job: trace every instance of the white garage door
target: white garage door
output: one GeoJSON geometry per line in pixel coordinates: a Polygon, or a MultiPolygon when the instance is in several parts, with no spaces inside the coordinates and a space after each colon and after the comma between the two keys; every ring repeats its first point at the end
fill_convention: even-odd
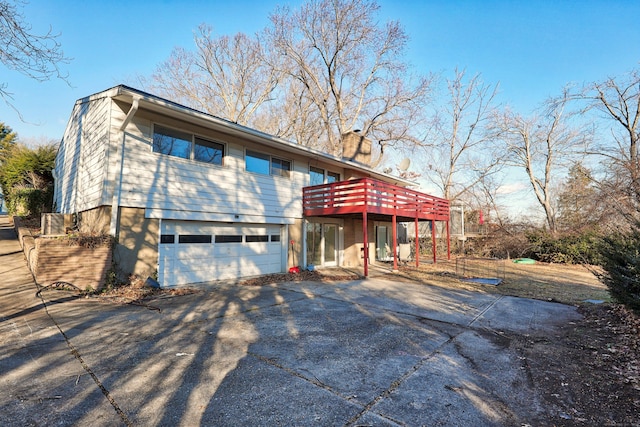
{"type": "Polygon", "coordinates": [[[159,283],[165,287],[216,280],[231,279],[248,276],[282,272],[282,257],[281,226],[258,224],[233,225],[221,223],[186,221],[168,221],[162,221],[161,240],[159,246],[159,283]]]}

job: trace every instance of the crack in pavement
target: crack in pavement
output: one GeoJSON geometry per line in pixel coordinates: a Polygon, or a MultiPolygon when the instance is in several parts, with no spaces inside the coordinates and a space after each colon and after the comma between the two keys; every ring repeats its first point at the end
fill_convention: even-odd
{"type": "MultiPolygon", "coordinates": [[[[106,389],[97,376],[83,359],[79,352],[57,322],[50,313],[44,297],[40,293],[40,288],[36,294],[41,300],[45,311],[48,317],[49,317],[61,334],[70,350],[71,354],[79,361],[84,370],[88,373],[107,399],[127,427],[133,427],[133,424],[119,406],[108,390],[106,389]]],[[[34,282],[38,288],[39,286],[37,283],[34,276],[34,282]]]]}

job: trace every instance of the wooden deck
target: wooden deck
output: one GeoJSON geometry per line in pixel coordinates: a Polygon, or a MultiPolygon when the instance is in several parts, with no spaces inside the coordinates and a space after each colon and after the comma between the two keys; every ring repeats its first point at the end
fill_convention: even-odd
{"type": "Polygon", "coordinates": [[[338,216],[367,213],[372,215],[395,216],[398,221],[405,222],[412,222],[416,219],[420,221],[449,221],[449,201],[447,200],[413,190],[368,178],[362,178],[356,180],[342,181],[334,183],[305,187],[303,191],[303,210],[305,216],[338,216]]]}
{"type": "MultiPolygon", "coordinates": [[[[450,258],[450,238],[449,233],[450,205],[448,200],[384,182],[368,178],[357,179],[307,187],[303,188],[303,212],[305,217],[320,216],[337,217],[346,216],[362,218],[363,228],[364,272],[368,276],[368,219],[391,221],[393,233],[392,247],[397,247],[396,225],[398,221],[415,223],[416,237],[418,233],[418,221],[430,221],[435,231],[434,221],[445,221],[447,225],[447,257],[450,258]]],[[[433,231],[432,238],[433,261],[436,262],[436,237],[433,231]]],[[[397,255],[394,250],[393,269],[397,269],[397,255]]],[[[416,239],[416,253],[419,253],[419,239],[416,239]]],[[[416,266],[419,266],[419,257],[416,257],[416,266]]]]}

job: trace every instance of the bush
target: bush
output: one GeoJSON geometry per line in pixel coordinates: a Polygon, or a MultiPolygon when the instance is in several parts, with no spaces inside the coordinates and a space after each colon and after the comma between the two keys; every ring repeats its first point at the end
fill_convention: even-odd
{"type": "Polygon", "coordinates": [[[53,193],[51,188],[46,189],[24,188],[18,188],[13,190],[12,190],[7,200],[7,206],[8,212],[12,215],[27,217],[39,217],[42,212],[46,212],[52,203],[53,193]]]}
{"type": "Polygon", "coordinates": [[[636,223],[632,231],[625,234],[610,235],[603,238],[599,247],[600,261],[603,271],[598,278],[607,286],[612,297],[629,308],[640,313],[640,223],[636,223]]]}
{"type": "Polygon", "coordinates": [[[599,251],[598,249],[600,240],[598,234],[594,231],[590,231],[583,233],[574,233],[557,236],[552,235],[544,231],[532,231],[525,234],[531,246],[525,256],[543,262],[573,264],[590,264],[594,265],[599,263],[599,251]]]}
{"type": "Polygon", "coordinates": [[[56,149],[55,145],[46,145],[31,149],[18,143],[3,150],[0,160],[0,186],[5,197],[8,209],[11,214],[21,216],[33,216],[38,215],[43,211],[49,211],[52,204],[53,194],[53,183],[52,170],[55,166],[56,149]]]}

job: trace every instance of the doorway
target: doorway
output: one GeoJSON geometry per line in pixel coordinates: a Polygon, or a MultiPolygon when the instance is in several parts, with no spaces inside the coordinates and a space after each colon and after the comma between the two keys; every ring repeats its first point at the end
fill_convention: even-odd
{"type": "Polygon", "coordinates": [[[392,243],[391,245],[390,227],[386,226],[378,225],[376,228],[376,260],[381,261],[386,261],[393,260],[393,254],[391,250],[392,243]]]}
{"type": "Polygon", "coordinates": [[[307,257],[307,265],[324,266],[337,266],[338,262],[338,224],[330,223],[307,223],[306,241],[307,257]]]}

